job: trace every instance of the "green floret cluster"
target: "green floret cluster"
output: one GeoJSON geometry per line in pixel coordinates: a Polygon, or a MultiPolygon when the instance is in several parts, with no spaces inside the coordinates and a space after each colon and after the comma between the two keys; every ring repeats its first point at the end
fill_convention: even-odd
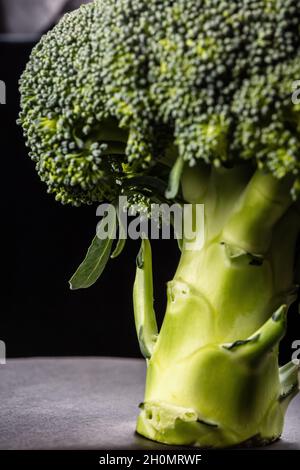
{"type": "Polygon", "coordinates": [[[104,104],[104,93],[98,71],[99,64],[97,58],[99,46],[93,39],[94,31],[99,20],[96,5],[92,5],[66,16],[53,30],[43,37],[39,44],[35,47],[21,81],[22,109],[20,117],[31,151],[30,155],[35,162],[41,179],[47,183],[50,192],[54,193],[57,199],[64,203],[80,204],[101,200],[114,192],[116,176],[120,171],[121,162],[114,157],[113,145],[123,149],[127,139],[126,133],[120,131],[116,139],[110,140],[110,133],[114,131],[115,125],[106,112],[104,104]]]}
{"type": "Polygon", "coordinates": [[[291,103],[292,83],[300,77],[300,10],[297,0],[243,0],[235,1],[213,0],[96,0],[64,18],[33,50],[30,61],[21,79],[22,109],[20,120],[40,176],[57,199],[64,203],[81,204],[116,198],[126,187],[129,178],[144,174],[167,179],[162,167],[174,164],[176,158],[193,166],[200,160],[219,166],[231,166],[240,160],[251,160],[261,168],[266,168],[279,178],[291,173],[295,175],[294,193],[299,185],[300,121],[300,106],[291,103]],[[171,142],[177,147],[170,160],[165,157],[171,142]]]}

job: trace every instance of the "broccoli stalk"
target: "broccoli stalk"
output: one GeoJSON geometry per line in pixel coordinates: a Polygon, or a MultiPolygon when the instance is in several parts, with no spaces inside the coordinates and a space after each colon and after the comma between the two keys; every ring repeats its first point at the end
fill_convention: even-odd
{"type": "MultiPolygon", "coordinates": [[[[250,441],[256,445],[270,442],[278,438],[282,431],[285,410],[298,389],[297,367],[291,364],[287,373],[281,378],[278,363],[278,345],[285,333],[287,309],[295,299],[297,289],[294,283],[294,261],[297,237],[300,229],[299,214],[288,193],[289,181],[279,182],[269,175],[257,170],[252,176],[246,165],[232,169],[212,169],[205,193],[199,200],[205,204],[206,231],[205,246],[199,251],[187,251],[184,243],[179,264],[174,278],[168,285],[168,302],[163,324],[154,347],[155,327],[152,319],[152,301],[140,290],[134,293],[134,302],[142,351],[154,350],[148,357],[148,365],[145,398],[137,424],[138,432],[152,439],[167,443],[222,447],[250,441]],[[138,313],[141,308],[140,296],[148,302],[146,319],[138,313]],[[141,334],[144,326],[147,333],[145,337],[141,334]],[[150,349],[143,342],[148,338],[150,349]]],[[[145,251],[144,270],[148,271],[151,266],[150,255],[145,251]]],[[[189,192],[188,177],[184,177],[183,193],[186,184],[189,192]]],[[[137,267],[137,281],[139,286],[140,267],[137,267]]]]}
{"type": "MultiPolygon", "coordinates": [[[[32,158],[41,179],[60,202],[77,206],[108,201],[117,207],[118,197],[126,197],[128,206],[155,220],[151,203],[191,204],[193,214],[200,202],[205,208],[204,246],[190,251],[190,240],[180,240],[181,253],[178,268],[167,290],[168,303],[162,327],[158,333],[153,301],[153,281],[150,239],[143,239],[137,262],[133,299],[136,328],[141,350],[147,361],[146,390],[137,425],[138,432],[151,439],[171,444],[184,444],[215,448],[244,444],[265,444],[281,436],[286,408],[299,389],[297,366],[291,363],[278,367],[279,342],[285,333],[288,309],[297,294],[297,250],[300,222],[298,199],[300,188],[300,106],[292,101],[293,82],[300,78],[300,13],[298,0],[96,0],[64,18],[34,49],[20,82],[21,106],[20,120],[32,158]]],[[[109,259],[121,255],[125,242],[122,235],[113,251],[113,239],[117,229],[124,234],[122,214],[117,213],[106,239],[95,237],[85,259],[71,279],[71,289],[85,288],[97,281],[109,259]]],[[[103,231],[107,222],[103,218],[97,230],[103,231]]]]}

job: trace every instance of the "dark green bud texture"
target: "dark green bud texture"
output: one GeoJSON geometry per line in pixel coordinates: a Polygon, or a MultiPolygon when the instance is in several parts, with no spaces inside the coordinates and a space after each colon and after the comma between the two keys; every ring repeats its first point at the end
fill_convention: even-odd
{"type": "MultiPolygon", "coordinates": [[[[179,157],[193,166],[200,160],[219,166],[229,167],[242,160],[249,160],[261,169],[266,169],[279,178],[291,173],[295,180],[292,192],[295,196],[300,185],[300,105],[292,103],[292,83],[300,78],[300,9],[298,0],[97,0],[64,17],[34,48],[27,67],[21,79],[22,111],[20,117],[32,158],[42,179],[59,201],[77,205],[115,199],[120,194],[126,194],[130,177],[145,174],[167,179],[169,170],[163,173],[164,158],[171,143],[175,144],[179,157]]],[[[138,188],[130,187],[131,194],[138,188]]]]}

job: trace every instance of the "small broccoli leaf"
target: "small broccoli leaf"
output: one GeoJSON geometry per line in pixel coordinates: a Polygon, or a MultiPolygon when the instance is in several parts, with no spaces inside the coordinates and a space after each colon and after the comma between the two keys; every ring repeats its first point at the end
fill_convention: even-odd
{"type": "Polygon", "coordinates": [[[124,248],[126,243],[126,239],[119,238],[116,246],[112,254],[111,255],[111,259],[114,259],[118,257],[122,252],[124,248]]]}
{"type": "Polygon", "coordinates": [[[126,242],[126,231],[123,223],[122,218],[120,215],[119,210],[120,209],[116,208],[118,218],[119,230],[119,238],[116,246],[112,254],[111,253],[111,258],[114,259],[118,257],[122,252],[125,246],[126,242]]]}
{"type": "MultiPolygon", "coordinates": [[[[69,282],[71,290],[75,290],[89,287],[95,283],[101,275],[107,263],[110,256],[113,241],[112,234],[109,232],[107,238],[101,239],[96,235],[93,240],[85,258],[69,282]]],[[[107,222],[104,218],[99,224],[106,224],[107,222]]],[[[112,229],[115,230],[115,225],[112,229]]]]}
{"type": "Polygon", "coordinates": [[[165,194],[167,199],[171,199],[175,198],[179,190],[180,182],[181,177],[184,165],[184,161],[182,157],[183,156],[179,156],[176,161],[172,169],[169,177],[169,181],[168,188],[165,194]]]}

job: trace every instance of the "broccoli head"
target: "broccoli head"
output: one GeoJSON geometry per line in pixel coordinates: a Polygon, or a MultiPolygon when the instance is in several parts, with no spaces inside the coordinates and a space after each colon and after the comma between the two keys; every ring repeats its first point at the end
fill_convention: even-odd
{"type": "Polygon", "coordinates": [[[128,184],[128,178],[145,173],[165,178],[167,173],[161,166],[178,158],[193,167],[200,160],[219,166],[231,166],[240,160],[249,160],[280,178],[288,174],[295,174],[294,194],[299,186],[300,106],[291,102],[291,82],[300,78],[300,13],[297,0],[230,1],[198,0],[96,0],[65,17],[34,49],[21,81],[22,109],[20,119],[40,177],[61,202],[74,204],[89,203],[115,198],[128,184]]]}
{"type": "MultiPolygon", "coordinates": [[[[196,251],[189,250],[185,234],[181,243],[180,261],[173,280],[168,283],[167,307],[162,327],[158,333],[153,304],[152,263],[150,241],[144,238],[138,255],[133,297],[135,322],[141,350],[148,362],[146,390],[137,425],[140,434],[160,442],[208,447],[223,447],[246,443],[267,444],[281,435],[286,407],[299,390],[298,367],[291,362],[278,368],[278,345],[285,333],[287,309],[296,300],[299,281],[298,243],[300,224],[298,195],[300,190],[300,104],[292,99],[293,83],[300,80],[300,9],[298,0],[96,0],[63,18],[35,47],[20,82],[21,98],[20,122],[39,175],[59,202],[76,205],[118,200],[118,196],[128,196],[128,205],[136,205],[151,217],[152,202],[191,203],[194,215],[197,203],[205,204],[204,244],[196,251]]],[[[71,280],[72,289],[87,287],[96,281],[109,258],[113,241],[95,238],[85,259],[71,280]]],[[[125,245],[120,239],[112,257],[117,257],[125,245]]]]}

